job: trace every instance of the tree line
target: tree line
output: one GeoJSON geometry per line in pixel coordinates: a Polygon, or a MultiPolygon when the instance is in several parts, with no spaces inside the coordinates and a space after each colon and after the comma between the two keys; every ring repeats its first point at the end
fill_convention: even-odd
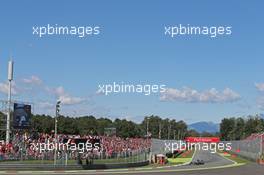
{"type": "Polygon", "coordinates": [[[256,115],[254,116],[249,116],[245,118],[241,117],[236,118],[234,117],[229,118],[225,118],[221,121],[220,128],[220,133],[222,140],[239,140],[244,139],[249,136],[253,133],[260,133],[264,132],[264,119],[259,116],[260,115],[256,115]]]}
{"type": "MultiPolygon", "coordinates": [[[[58,116],[58,133],[71,134],[90,135],[104,135],[107,129],[114,128],[117,136],[126,138],[127,137],[141,137],[150,136],[155,138],[166,139],[182,138],[188,134],[187,125],[184,121],[176,121],[175,119],[171,120],[167,118],[163,119],[158,116],[151,115],[144,117],[144,120],[140,123],[136,123],[132,121],[125,119],[118,119],[112,120],[108,118],[97,118],[94,116],[70,117],[66,116],[58,116]]],[[[31,120],[31,129],[40,132],[49,133],[54,130],[54,118],[50,116],[46,115],[32,115],[31,120]]]]}
{"type": "MultiPolygon", "coordinates": [[[[201,135],[193,130],[189,131],[186,123],[181,120],[177,121],[174,119],[170,120],[169,118],[164,119],[158,116],[153,115],[144,117],[143,121],[140,123],[136,123],[132,121],[125,119],[118,119],[112,120],[108,118],[97,118],[93,116],[72,117],[60,115],[57,120],[58,120],[58,133],[68,134],[93,135],[103,135],[106,133],[106,129],[110,129],[114,128],[117,136],[125,138],[128,137],[142,137],[151,136],[152,138],[167,139],[183,139],[187,136],[196,136],[201,135]]],[[[35,132],[50,133],[54,131],[54,117],[47,115],[33,115],[32,113],[30,121],[30,128],[27,132],[35,132]]],[[[0,113],[1,123],[0,139],[4,139],[5,135],[5,125],[3,121],[5,117],[4,113],[0,113]]]]}
{"type": "MultiPolygon", "coordinates": [[[[257,133],[264,132],[264,119],[257,115],[255,116],[249,116],[245,118],[241,117],[236,118],[234,117],[229,118],[225,118],[221,121],[220,126],[220,133],[199,133],[194,130],[189,130],[187,125],[183,120],[176,121],[176,119],[161,118],[160,116],[153,115],[149,116],[145,116],[141,123],[136,123],[132,121],[125,119],[118,119],[112,120],[106,117],[104,118],[97,118],[94,116],[71,117],[62,115],[58,117],[58,133],[68,134],[93,135],[105,135],[107,129],[115,129],[115,134],[120,137],[126,138],[127,137],[140,137],[151,136],[152,138],[167,139],[172,139],[181,140],[188,136],[201,137],[219,136],[223,140],[240,140],[245,138],[249,136],[253,133],[257,133]]],[[[30,120],[31,126],[28,132],[35,132],[50,133],[54,131],[54,117],[47,115],[32,115],[30,120]]],[[[1,127],[0,134],[0,140],[5,139],[5,124],[4,120],[5,116],[4,114],[0,112],[0,123],[1,127]]]]}

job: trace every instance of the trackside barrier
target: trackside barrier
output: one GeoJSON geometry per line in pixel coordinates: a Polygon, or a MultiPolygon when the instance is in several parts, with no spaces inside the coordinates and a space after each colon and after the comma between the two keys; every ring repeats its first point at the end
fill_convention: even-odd
{"type": "Polygon", "coordinates": [[[240,156],[247,159],[258,162],[258,163],[263,164],[264,160],[264,151],[263,153],[264,147],[264,134],[255,134],[254,136],[250,136],[250,137],[244,140],[234,141],[224,141],[223,143],[227,142],[232,144],[232,148],[231,152],[240,156]]]}

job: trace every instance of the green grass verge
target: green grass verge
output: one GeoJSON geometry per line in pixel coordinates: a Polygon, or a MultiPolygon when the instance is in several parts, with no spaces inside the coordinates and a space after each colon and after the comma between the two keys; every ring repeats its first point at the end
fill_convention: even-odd
{"type": "Polygon", "coordinates": [[[219,152],[220,155],[229,159],[233,161],[236,161],[234,162],[241,164],[239,163],[246,164],[250,162],[250,161],[243,158],[235,154],[229,153],[219,152]]]}
{"type": "Polygon", "coordinates": [[[188,162],[192,160],[191,158],[169,158],[168,161],[170,164],[182,164],[188,162]]]}
{"type": "Polygon", "coordinates": [[[168,158],[169,165],[170,164],[181,164],[186,163],[191,161],[194,153],[194,150],[189,150],[191,151],[186,151],[180,155],[176,158],[168,158]]]}

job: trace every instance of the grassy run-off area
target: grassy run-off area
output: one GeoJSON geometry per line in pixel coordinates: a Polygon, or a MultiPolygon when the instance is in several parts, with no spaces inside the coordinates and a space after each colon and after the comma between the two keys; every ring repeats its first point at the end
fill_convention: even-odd
{"type": "Polygon", "coordinates": [[[186,163],[191,161],[194,153],[194,150],[189,150],[187,151],[186,151],[180,155],[176,158],[168,158],[168,163],[171,164],[175,165],[180,164],[186,163]]]}
{"type": "Polygon", "coordinates": [[[222,152],[219,151],[218,153],[222,156],[233,161],[234,161],[239,164],[245,164],[249,163],[249,161],[235,154],[230,153],[221,151],[222,152]]]}

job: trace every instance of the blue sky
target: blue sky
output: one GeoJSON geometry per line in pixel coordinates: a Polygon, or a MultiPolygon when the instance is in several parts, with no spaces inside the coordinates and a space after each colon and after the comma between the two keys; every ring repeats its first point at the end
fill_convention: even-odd
{"type": "Polygon", "coordinates": [[[62,105],[62,113],[73,116],[91,114],[98,116],[104,116],[125,118],[140,122],[145,115],[153,114],[185,121],[189,123],[200,121],[210,121],[219,122],[224,116],[241,116],[250,114],[261,113],[264,107],[263,92],[264,88],[263,27],[263,2],[254,0],[246,2],[225,0],[220,2],[204,1],[128,1],[80,1],[73,2],[55,1],[47,1],[41,4],[34,1],[0,1],[0,99],[6,99],[5,89],[6,85],[7,63],[11,54],[15,63],[15,72],[14,99],[20,101],[28,101],[34,104],[34,113],[54,113],[53,105],[59,97],[64,97],[72,103],[62,105]],[[146,96],[139,94],[117,94],[106,96],[96,94],[99,85],[113,82],[122,82],[136,84],[140,83],[153,84],[164,84],[172,90],[166,95],[172,100],[161,100],[161,94],[146,96]],[[101,29],[100,36],[83,38],[54,36],[39,38],[32,34],[32,26],[42,26],[47,24],[91,26],[98,25],[101,29]],[[164,26],[179,24],[205,26],[232,26],[232,35],[227,37],[212,38],[201,36],[193,37],[185,36],[178,38],[169,38],[164,35],[164,26]],[[217,90],[217,98],[228,98],[219,102],[211,100],[203,101],[195,99],[191,101],[178,97],[184,94],[192,98],[189,93],[194,92],[200,96],[206,95],[213,87],[217,90]],[[224,94],[224,89],[228,89],[233,93],[224,94]],[[233,94],[238,95],[235,99],[233,94]]]}

